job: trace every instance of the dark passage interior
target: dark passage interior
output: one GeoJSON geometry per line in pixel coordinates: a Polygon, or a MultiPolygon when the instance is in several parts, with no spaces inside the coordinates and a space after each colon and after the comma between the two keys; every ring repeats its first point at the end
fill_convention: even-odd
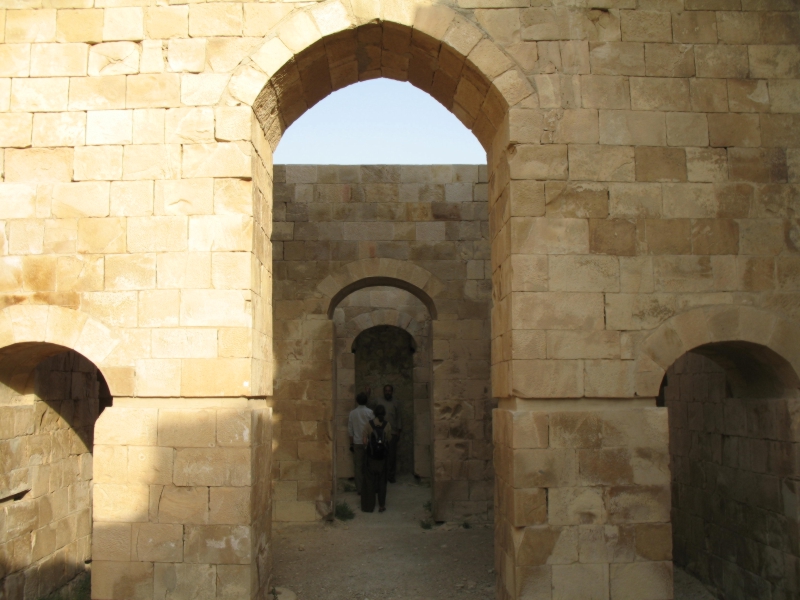
{"type": "Polygon", "coordinates": [[[785,361],[765,348],[741,343],[704,346],[680,357],[666,373],[660,399],[669,409],[672,490],[673,554],[675,563],[702,581],[715,596],[729,600],[748,599],[773,600],[798,597],[798,484],[798,470],[794,451],[797,435],[794,417],[800,408],[793,372],[787,371],[785,361]]]}
{"type": "Polygon", "coordinates": [[[398,327],[386,325],[379,325],[363,331],[353,342],[353,352],[355,356],[355,390],[362,390],[371,387],[373,400],[383,396],[384,385],[393,385],[393,402],[397,402],[403,425],[403,430],[399,441],[397,461],[397,475],[415,474],[414,463],[414,383],[413,379],[414,363],[414,341],[411,335],[398,327]]]}

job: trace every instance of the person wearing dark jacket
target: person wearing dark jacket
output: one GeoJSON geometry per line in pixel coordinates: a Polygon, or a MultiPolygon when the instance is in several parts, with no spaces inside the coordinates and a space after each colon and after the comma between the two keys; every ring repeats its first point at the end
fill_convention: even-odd
{"type": "Polygon", "coordinates": [[[386,507],[387,473],[388,446],[391,440],[392,434],[391,426],[386,419],[386,409],[378,404],[374,409],[375,418],[369,421],[364,430],[364,437],[363,442],[366,449],[366,466],[364,490],[361,496],[361,509],[365,512],[373,512],[375,507],[375,499],[376,493],[378,498],[379,512],[384,512],[386,507]]]}

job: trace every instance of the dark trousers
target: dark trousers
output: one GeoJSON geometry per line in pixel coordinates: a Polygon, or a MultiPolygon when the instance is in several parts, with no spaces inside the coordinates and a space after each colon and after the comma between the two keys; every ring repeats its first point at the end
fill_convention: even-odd
{"type": "Polygon", "coordinates": [[[358,493],[361,494],[364,489],[365,467],[366,454],[365,452],[366,446],[362,444],[353,444],[354,477],[356,488],[358,493]]]}
{"type": "Polygon", "coordinates": [[[386,503],[387,479],[387,460],[377,460],[367,457],[365,461],[365,480],[364,491],[361,496],[361,507],[363,512],[373,512],[375,507],[375,496],[378,495],[378,503],[380,507],[384,507],[386,503]]]}
{"type": "Polygon", "coordinates": [[[400,435],[393,435],[389,441],[387,451],[387,479],[391,482],[395,482],[396,478],[397,454],[400,435]]]}

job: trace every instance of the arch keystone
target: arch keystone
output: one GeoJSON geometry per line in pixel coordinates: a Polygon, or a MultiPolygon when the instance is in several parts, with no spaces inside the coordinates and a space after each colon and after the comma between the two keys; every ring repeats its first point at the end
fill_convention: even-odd
{"type": "Polygon", "coordinates": [[[8,315],[12,326],[14,341],[18,343],[37,341],[44,342],[46,335],[49,306],[45,305],[15,305],[6,309],[8,315]]]}

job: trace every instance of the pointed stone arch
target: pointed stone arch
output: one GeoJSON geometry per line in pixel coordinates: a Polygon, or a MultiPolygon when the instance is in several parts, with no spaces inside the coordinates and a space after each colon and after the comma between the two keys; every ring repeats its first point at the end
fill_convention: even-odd
{"type": "Polygon", "coordinates": [[[258,122],[272,150],[276,147],[285,129],[314,104],[332,92],[359,81],[381,77],[407,81],[431,95],[459,118],[488,151],[508,110],[535,95],[535,90],[513,59],[482,30],[450,7],[418,2],[399,2],[392,0],[328,0],[289,14],[276,24],[259,47],[240,63],[232,75],[222,96],[222,104],[243,104],[252,106],[258,122]]]}
{"type": "Polygon", "coordinates": [[[797,342],[800,337],[800,324],[771,311],[744,306],[710,306],[690,310],[668,319],[643,340],[636,361],[636,395],[644,397],[657,397],[666,370],[680,357],[687,352],[709,345],[725,343],[734,343],[765,348],[770,353],[776,374],[787,387],[800,387],[800,346],[797,342]]]}

